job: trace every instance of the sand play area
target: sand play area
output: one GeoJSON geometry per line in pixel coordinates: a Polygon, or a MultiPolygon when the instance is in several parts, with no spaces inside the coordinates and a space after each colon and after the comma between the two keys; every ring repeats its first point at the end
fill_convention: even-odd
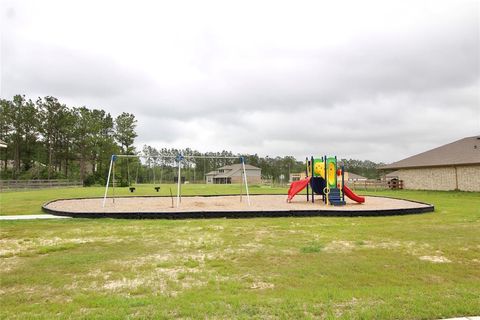
{"type": "Polygon", "coordinates": [[[130,197],[108,198],[105,207],[102,207],[103,199],[99,198],[55,200],[48,203],[43,206],[44,211],[53,214],[83,217],[97,217],[178,218],[209,217],[242,217],[265,216],[292,216],[297,215],[301,216],[324,215],[328,216],[379,215],[405,214],[431,212],[435,208],[428,204],[405,200],[381,197],[366,197],[365,204],[358,204],[348,199],[345,206],[336,206],[326,205],[321,201],[321,197],[316,198],[315,203],[307,202],[305,196],[296,196],[291,203],[286,203],[286,195],[255,195],[250,197],[250,207],[245,196],[240,200],[240,196],[200,196],[182,197],[179,208],[176,207],[176,198],[173,199],[173,208],[171,197],[130,197]]]}

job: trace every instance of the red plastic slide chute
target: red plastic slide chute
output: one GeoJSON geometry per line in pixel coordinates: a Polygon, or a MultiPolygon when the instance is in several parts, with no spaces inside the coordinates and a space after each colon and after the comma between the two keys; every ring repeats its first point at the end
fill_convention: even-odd
{"type": "Polygon", "coordinates": [[[312,177],[308,177],[305,179],[301,180],[292,182],[288,191],[287,203],[288,202],[290,202],[296,194],[303,190],[308,184],[311,178],[312,177]]]}
{"type": "Polygon", "coordinates": [[[359,203],[363,203],[365,202],[365,198],[357,195],[350,189],[346,186],[343,186],[343,191],[346,196],[354,201],[358,202],[359,203]]]}

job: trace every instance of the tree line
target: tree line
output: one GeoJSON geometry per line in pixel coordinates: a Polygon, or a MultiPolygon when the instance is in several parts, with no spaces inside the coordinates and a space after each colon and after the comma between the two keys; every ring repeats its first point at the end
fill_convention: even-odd
{"type": "Polygon", "coordinates": [[[248,155],[236,154],[230,151],[224,150],[220,152],[202,152],[188,148],[183,149],[167,148],[163,148],[157,149],[146,144],[141,151],[144,156],[143,160],[128,158],[119,158],[116,162],[116,166],[121,168],[122,172],[127,172],[127,176],[122,175],[121,184],[146,183],[176,182],[178,171],[178,163],[175,157],[180,154],[184,157],[182,161],[182,170],[181,174],[184,179],[190,183],[201,183],[205,182],[205,174],[227,165],[240,164],[243,157],[246,164],[261,168],[262,178],[277,183],[288,182],[289,174],[299,172],[305,170],[305,164],[291,156],[279,157],[272,158],[268,156],[262,158],[256,154],[248,155]]]}
{"type": "Polygon", "coordinates": [[[35,101],[28,99],[23,95],[15,95],[12,100],[0,99],[0,139],[7,143],[7,148],[1,148],[1,179],[79,179],[87,184],[91,184],[104,178],[111,154],[134,152],[133,142],[137,135],[135,131],[136,123],[134,114],[123,113],[114,118],[111,114],[101,109],[90,109],[86,107],[70,107],[51,96],[40,97],[35,101]]]}
{"type": "MultiPolygon", "coordinates": [[[[175,158],[179,154],[184,155],[182,162],[183,167],[181,176],[191,183],[205,182],[205,174],[224,166],[241,163],[240,158],[243,157],[246,163],[261,168],[262,180],[267,180],[273,183],[284,183],[288,182],[290,174],[304,172],[306,168],[305,161],[298,161],[294,156],[261,157],[256,154],[252,155],[247,155],[235,154],[230,151],[212,152],[203,153],[189,148],[183,149],[173,149],[165,148],[157,149],[146,144],[143,148],[142,153],[145,157],[142,163],[137,159],[123,159],[117,160],[117,164],[124,169],[126,162],[129,169],[127,172],[127,178],[123,177],[122,184],[131,184],[133,180],[138,183],[150,183],[175,182],[178,174],[177,167],[178,163],[175,158]]],[[[346,171],[358,174],[371,179],[375,179],[379,178],[379,173],[376,168],[383,163],[378,164],[368,160],[342,159],[338,162],[344,165],[346,171]]]]}
{"type": "MultiPolygon", "coordinates": [[[[138,152],[135,147],[137,121],[132,113],[123,113],[115,117],[101,109],[92,109],[85,107],[70,107],[50,95],[33,101],[22,95],[15,95],[12,100],[0,99],[0,139],[7,143],[7,148],[0,149],[1,179],[65,179],[80,180],[86,185],[105,183],[111,154],[144,154],[146,158],[119,158],[116,162],[116,178],[120,185],[126,186],[136,183],[157,183],[174,182],[178,173],[175,157],[179,154],[184,155],[182,177],[192,183],[205,181],[205,174],[222,166],[240,163],[240,157],[244,156],[246,163],[261,168],[263,179],[276,183],[288,182],[290,173],[305,172],[305,162],[296,160],[293,156],[278,157],[261,157],[256,154],[251,155],[242,155],[227,151],[202,153],[192,149],[156,148],[146,145],[138,152]],[[221,157],[234,157],[229,159],[221,157]]],[[[378,178],[377,164],[373,162],[349,159],[341,159],[347,170],[370,178],[378,178]]]]}
{"type": "Polygon", "coordinates": [[[377,163],[369,160],[342,159],[341,158],[341,162],[345,166],[345,170],[365,177],[371,179],[380,179],[381,173],[377,168],[386,164],[382,162],[377,163]]]}

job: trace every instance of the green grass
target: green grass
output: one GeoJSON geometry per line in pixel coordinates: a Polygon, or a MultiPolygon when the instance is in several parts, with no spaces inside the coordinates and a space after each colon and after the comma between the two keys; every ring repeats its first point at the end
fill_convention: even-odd
{"type": "MultiPolygon", "coordinates": [[[[17,215],[42,214],[41,207],[47,201],[64,198],[103,197],[105,191],[105,187],[74,187],[70,188],[56,188],[36,190],[8,192],[0,192],[0,215],[17,215]]],[[[203,195],[240,194],[241,186],[233,184],[227,185],[187,184],[186,184],[182,186],[182,195],[203,195]]],[[[154,189],[154,185],[146,184],[136,185],[136,191],[132,194],[128,188],[115,188],[115,196],[159,196],[170,196],[170,189],[175,196],[177,188],[176,184],[162,184],[159,194],[154,189]]],[[[285,188],[257,185],[252,185],[248,187],[251,194],[286,194],[287,189],[285,188]]],[[[112,196],[113,191],[110,187],[108,196],[112,196]]]]}
{"type": "MultiPolygon", "coordinates": [[[[197,319],[214,318],[265,319],[434,319],[458,316],[480,315],[480,194],[459,192],[383,191],[369,194],[407,198],[432,203],[437,207],[434,213],[407,216],[356,218],[275,218],[188,220],[177,221],[153,220],[74,219],[26,221],[0,221],[0,318],[11,319],[134,319],[197,319]]],[[[20,201],[36,192],[15,192],[15,201],[20,201]]],[[[36,199],[37,204],[48,200],[48,194],[36,199]]],[[[192,188],[192,194],[203,193],[192,188]]],[[[86,195],[93,190],[82,190],[86,195]]]]}
{"type": "Polygon", "coordinates": [[[301,248],[301,252],[304,253],[315,253],[320,252],[323,248],[324,246],[320,243],[316,242],[312,242],[306,246],[301,248]]]}

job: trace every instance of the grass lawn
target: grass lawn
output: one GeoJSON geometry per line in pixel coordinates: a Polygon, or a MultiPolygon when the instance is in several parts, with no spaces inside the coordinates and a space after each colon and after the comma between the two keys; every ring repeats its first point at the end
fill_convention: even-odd
{"type": "MultiPolygon", "coordinates": [[[[71,219],[27,221],[0,221],[0,318],[17,319],[61,319],[78,318],[91,319],[234,318],[327,319],[332,318],[355,319],[432,319],[457,316],[480,315],[480,194],[459,192],[382,191],[370,194],[400,197],[433,203],[437,209],[434,213],[392,217],[348,218],[280,218],[185,220],[178,221],[158,220],[71,219]]],[[[7,193],[1,194],[4,213],[39,213],[37,206],[52,198],[101,195],[101,189],[87,188],[7,193]]],[[[213,190],[184,186],[184,193],[204,194],[213,190]]],[[[234,193],[224,188],[212,192],[234,193]]],[[[281,189],[266,192],[286,192],[281,189]]]]}

